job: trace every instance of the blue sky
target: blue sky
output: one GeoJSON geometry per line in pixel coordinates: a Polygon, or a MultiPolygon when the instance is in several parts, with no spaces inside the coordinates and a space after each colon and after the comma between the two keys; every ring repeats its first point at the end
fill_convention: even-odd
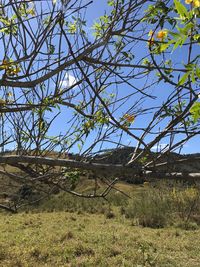
{"type": "MultiPolygon", "coordinates": [[[[88,8],[87,13],[86,19],[88,23],[86,30],[89,36],[91,42],[94,41],[94,37],[92,34],[92,30],[91,28],[96,19],[100,16],[104,15],[106,10],[107,12],[109,8],[106,0],[96,1],[88,8]]],[[[148,92],[148,93],[157,97],[156,100],[148,99],[143,103],[143,107],[146,108],[160,105],[166,99],[170,91],[174,89],[166,83],[160,83],[152,87],[148,92]]],[[[61,114],[56,120],[49,132],[49,135],[55,135],[60,133],[64,133],[68,128],[68,122],[73,115],[73,111],[65,107],[61,107],[61,114]]],[[[183,146],[182,153],[194,153],[200,151],[199,147],[200,143],[199,136],[196,137],[183,146]]],[[[148,122],[152,117],[151,113],[144,116],[137,116],[133,125],[134,128],[145,128],[148,122]]],[[[135,58],[133,62],[135,62],[142,56],[148,53],[147,43],[140,44],[135,47],[135,58]]],[[[176,58],[177,63],[182,63],[184,59],[184,55],[183,50],[178,49],[172,54],[168,54],[169,58],[173,59],[176,58]]],[[[131,137],[126,134],[123,134],[122,141],[124,145],[128,145],[135,146],[136,142],[131,137]]],[[[67,72],[64,80],[63,81],[63,85],[67,86],[67,84],[72,85],[74,81],[73,74],[71,71],[67,72]]],[[[128,103],[120,111],[116,112],[114,116],[118,119],[125,113],[126,113],[128,108],[131,104],[132,99],[126,102],[128,103]]],[[[119,91],[119,95],[124,96],[122,95],[130,93],[132,89],[127,85],[123,84],[119,91]]],[[[145,81],[143,78],[138,80],[132,80],[133,85],[142,88],[145,81]]],[[[85,143],[85,148],[89,145],[94,141],[95,133],[91,133],[89,137],[85,143]]],[[[168,143],[168,139],[164,139],[158,146],[158,150],[164,146],[168,143]]],[[[115,146],[111,144],[107,143],[104,146],[104,148],[109,148],[115,146]]],[[[156,79],[154,78],[155,72],[149,76],[152,80],[156,79]]],[[[73,152],[78,152],[77,146],[73,147],[73,152]]],[[[118,137],[113,136],[112,141],[117,141],[118,137]]],[[[151,141],[152,136],[148,136],[146,141],[151,141]]],[[[149,38],[147,37],[149,29],[146,29],[146,34],[145,38],[149,38]]],[[[74,91],[78,90],[78,88],[74,88],[74,91]]],[[[156,150],[156,147],[153,147],[153,150],[156,150]]],[[[114,86],[111,90],[115,90],[114,86]]],[[[133,130],[134,134],[137,131],[133,130]]],[[[179,65],[175,66],[179,68],[179,65]]],[[[51,116],[49,113],[47,116],[51,116]]],[[[88,1],[84,1],[85,3],[88,1]]]]}

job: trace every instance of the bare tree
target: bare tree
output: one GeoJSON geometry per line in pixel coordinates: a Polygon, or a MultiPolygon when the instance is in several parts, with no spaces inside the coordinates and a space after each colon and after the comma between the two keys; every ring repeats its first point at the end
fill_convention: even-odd
{"type": "MultiPolygon", "coordinates": [[[[66,171],[75,170],[90,170],[102,177],[110,176],[111,180],[104,179],[108,187],[99,195],[95,192],[87,197],[106,197],[116,181],[116,177],[127,175],[131,178],[137,177],[154,178],[200,178],[200,173],[188,173],[171,169],[167,166],[171,163],[168,157],[172,151],[180,152],[185,143],[200,133],[200,105],[198,101],[200,72],[198,48],[199,44],[199,11],[197,1],[188,6],[177,1],[109,0],[103,14],[97,17],[95,22],[90,23],[90,14],[99,6],[99,1],[68,0],[64,1],[14,1],[2,0],[0,10],[1,76],[0,84],[1,146],[8,150],[13,150],[7,155],[1,153],[0,164],[6,164],[19,170],[18,174],[8,172],[6,168],[1,170],[2,175],[22,184],[28,183],[40,188],[50,194],[55,186],[73,194],[86,197],[70,189],[69,180],[63,178],[66,171]],[[109,147],[116,148],[127,147],[128,138],[134,151],[125,163],[119,165],[102,162],[95,162],[95,154],[109,147]],[[157,147],[159,153],[152,153],[152,148],[157,147]],[[72,152],[78,154],[72,158],[68,158],[72,152]],[[40,186],[45,183],[46,189],[40,186]]],[[[177,159],[178,163],[184,160],[177,159]]]]}

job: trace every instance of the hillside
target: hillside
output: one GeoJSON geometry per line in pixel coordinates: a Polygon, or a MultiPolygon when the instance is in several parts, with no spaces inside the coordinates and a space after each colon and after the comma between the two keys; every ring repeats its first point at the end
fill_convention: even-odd
{"type": "MultiPolygon", "coordinates": [[[[52,195],[38,203],[20,209],[18,214],[10,214],[3,211],[0,212],[0,267],[24,266],[37,267],[43,266],[93,267],[121,266],[134,267],[199,267],[200,257],[199,253],[200,247],[200,191],[195,187],[177,183],[165,184],[160,182],[138,185],[133,185],[123,182],[119,182],[116,187],[130,196],[130,198],[113,189],[107,199],[91,199],[79,198],[63,192],[52,195]]],[[[98,156],[95,160],[116,164],[121,162],[133,152],[128,148],[110,152],[110,151],[98,156]],[[100,159],[103,155],[104,159],[100,159]]],[[[94,185],[93,180],[83,176],[75,190],[85,192],[92,192],[94,185]]],[[[198,167],[198,163],[192,161],[186,166],[193,170],[198,167]]],[[[99,190],[103,190],[105,185],[100,179],[99,183],[99,190]]],[[[194,155],[180,156],[183,160],[189,157],[193,160],[194,155]]],[[[179,155],[172,155],[179,159],[179,155]]],[[[0,189],[4,189],[3,182],[0,189]]]]}
{"type": "MultiPolygon", "coordinates": [[[[0,173],[0,203],[5,205],[7,201],[16,202],[19,197],[23,199],[29,199],[29,195],[32,202],[33,201],[43,196],[42,191],[50,190],[52,194],[60,191],[59,187],[52,189],[47,183],[32,185],[34,184],[28,183],[23,185],[17,177],[17,179],[13,178],[12,179],[0,173]]],[[[165,172],[169,172],[200,173],[200,153],[194,154],[185,155],[181,155],[176,153],[171,153],[167,155],[163,155],[158,153],[151,152],[151,154],[144,158],[139,159],[136,164],[141,166],[147,164],[158,157],[161,157],[156,161],[157,163],[156,170],[165,172]]],[[[120,148],[108,150],[102,152],[97,154],[92,158],[86,158],[86,160],[90,160],[92,162],[96,162],[106,164],[126,164],[128,160],[130,160],[134,151],[134,147],[127,147],[125,148],[120,148]]],[[[99,178],[98,183],[98,190],[103,191],[106,185],[102,183],[103,176],[93,172],[89,171],[85,171],[80,173],[75,188],[73,185],[73,190],[78,190],[78,192],[85,192],[85,193],[94,191],[94,179],[95,177],[99,178]]],[[[141,177],[137,174],[134,178],[126,174],[122,173],[116,177],[123,182],[126,182],[130,184],[142,184],[147,181],[145,177],[141,177]]],[[[6,165],[5,168],[7,172],[12,173],[16,176],[24,176],[18,168],[12,166],[6,165]]],[[[71,154],[62,157],[78,160],[83,160],[82,157],[75,155],[71,154]]],[[[55,158],[59,155],[55,152],[50,154],[50,157],[55,158]]],[[[44,156],[49,156],[47,151],[44,156]]],[[[115,177],[113,177],[106,177],[111,179],[115,177]]],[[[0,171],[3,171],[3,167],[0,171]]]]}
{"type": "MultiPolygon", "coordinates": [[[[181,171],[194,172],[200,172],[200,153],[190,154],[182,154],[172,153],[165,154],[163,155],[159,153],[151,152],[149,155],[144,158],[138,160],[137,164],[145,164],[153,160],[153,159],[160,165],[156,167],[160,170],[172,171],[176,171],[183,172],[181,171]],[[162,165],[162,163],[166,163],[166,166],[162,165]]],[[[134,152],[135,148],[133,147],[126,147],[122,148],[112,149],[102,152],[104,153],[98,154],[93,158],[93,162],[98,162],[110,164],[126,164],[131,158],[134,152]]]]}

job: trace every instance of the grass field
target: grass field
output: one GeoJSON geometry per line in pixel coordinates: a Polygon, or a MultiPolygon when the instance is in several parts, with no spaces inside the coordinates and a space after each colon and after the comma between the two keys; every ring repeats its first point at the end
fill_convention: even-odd
{"type": "Polygon", "coordinates": [[[103,266],[161,266],[200,267],[200,229],[193,231],[188,231],[175,228],[151,229],[134,226],[131,220],[127,220],[123,216],[110,219],[107,219],[104,215],[94,214],[81,214],[65,212],[52,212],[44,213],[23,213],[14,215],[0,214],[0,266],[31,266],[103,266]]]}
{"type": "MultiPolygon", "coordinates": [[[[23,209],[18,214],[0,213],[0,267],[30,267],[55,266],[94,267],[98,266],[103,267],[109,266],[144,267],[200,267],[200,230],[199,207],[200,199],[198,190],[192,187],[170,188],[163,186],[157,188],[131,185],[124,183],[119,183],[117,187],[130,195],[130,200],[114,190],[109,197],[110,202],[96,199],[91,200],[74,197],[62,192],[53,196],[37,205],[23,209]]],[[[91,189],[91,181],[87,180],[84,185],[87,191],[91,189]]]]}

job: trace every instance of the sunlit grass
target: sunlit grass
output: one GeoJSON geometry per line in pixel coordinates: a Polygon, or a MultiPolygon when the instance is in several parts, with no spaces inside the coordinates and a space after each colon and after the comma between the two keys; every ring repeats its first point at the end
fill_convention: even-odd
{"type": "Polygon", "coordinates": [[[195,267],[199,266],[200,258],[200,230],[192,231],[187,231],[176,228],[153,229],[134,226],[131,220],[126,219],[122,216],[111,219],[106,219],[105,215],[93,214],[81,214],[65,212],[52,212],[44,213],[23,213],[14,215],[0,214],[0,266],[103,266],[189,266],[195,267]]]}
{"type": "MultiPolygon", "coordinates": [[[[20,210],[18,214],[0,213],[0,266],[26,267],[36,266],[68,266],[72,267],[83,266],[99,266],[156,267],[199,267],[200,257],[200,229],[198,216],[199,212],[199,195],[196,189],[184,187],[171,188],[164,185],[155,187],[150,185],[146,186],[132,186],[125,183],[119,183],[117,187],[132,197],[131,200],[113,189],[107,200],[77,198],[62,192],[52,196],[37,205],[20,210]],[[152,226],[150,228],[141,226],[152,226]]],[[[87,180],[87,189],[92,185],[87,180]]]]}

